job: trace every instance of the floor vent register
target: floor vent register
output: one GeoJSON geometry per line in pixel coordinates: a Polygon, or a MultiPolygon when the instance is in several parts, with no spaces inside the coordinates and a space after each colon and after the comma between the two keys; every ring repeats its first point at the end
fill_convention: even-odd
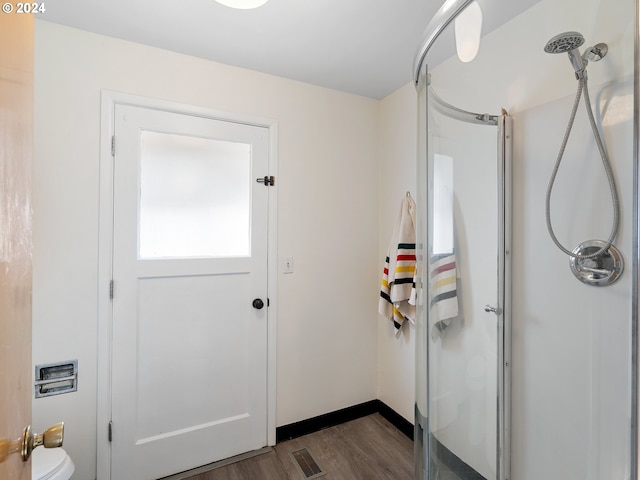
{"type": "Polygon", "coordinates": [[[299,469],[302,474],[304,479],[309,480],[318,478],[323,476],[326,474],[324,473],[307,448],[304,448],[290,453],[293,459],[295,464],[299,469]]]}

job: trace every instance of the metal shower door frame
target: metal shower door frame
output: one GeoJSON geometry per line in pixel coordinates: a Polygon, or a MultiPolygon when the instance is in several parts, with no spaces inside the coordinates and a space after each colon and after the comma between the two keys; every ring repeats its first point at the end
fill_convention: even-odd
{"type": "Polygon", "coordinates": [[[630,472],[630,478],[636,480],[640,475],[638,463],[638,459],[640,444],[639,413],[640,382],[638,377],[640,373],[638,355],[640,348],[639,321],[640,313],[638,305],[638,299],[640,295],[639,287],[640,241],[640,136],[640,0],[635,0],[634,62],[633,136],[633,216],[632,265],[631,269],[632,279],[632,307],[631,330],[631,351],[632,359],[630,383],[631,387],[631,427],[630,450],[631,459],[630,472]]]}
{"type": "Polygon", "coordinates": [[[498,340],[502,342],[498,349],[498,360],[497,364],[498,376],[498,412],[497,479],[502,480],[510,479],[511,465],[511,367],[512,350],[511,346],[512,306],[511,280],[512,252],[512,128],[511,118],[504,110],[498,121],[498,212],[499,216],[498,227],[498,305],[502,307],[498,320],[498,340]]]}

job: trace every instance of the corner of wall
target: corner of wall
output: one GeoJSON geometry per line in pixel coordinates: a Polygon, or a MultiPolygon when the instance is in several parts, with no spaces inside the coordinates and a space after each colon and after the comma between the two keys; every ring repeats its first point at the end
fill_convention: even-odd
{"type": "MultiPolygon", "coordinates": [[[[379,114],[379,156],[378,239],[379,271],[381,273],[391,233],[402,197],[408,190],[416,197],[417,110],[415,90],[412,83],[408,83],[380,101],[379,114]]],[[[413,423],[414,384],[415,358],[414,354],[415,330],[412,325],[404,325],[400,336],[396,337],[394,328],[390,321],[378,315],[377,376],[377,394],[379,399],[408,420],[413,423]]]]}

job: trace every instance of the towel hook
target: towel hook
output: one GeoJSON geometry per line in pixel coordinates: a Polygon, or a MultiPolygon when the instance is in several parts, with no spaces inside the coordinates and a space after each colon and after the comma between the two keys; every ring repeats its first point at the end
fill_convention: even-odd
{"type": "Polygon", "coordinates": [[[406,195],[407,198],[411,198],[411,195],[409,190],[408,192],[407,190],[406,195]]]}

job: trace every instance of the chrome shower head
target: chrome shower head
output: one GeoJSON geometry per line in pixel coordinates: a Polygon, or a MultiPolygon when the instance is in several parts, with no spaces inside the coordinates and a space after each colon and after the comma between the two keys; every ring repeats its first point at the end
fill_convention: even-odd
{"type": "Polygon", "coordinates": [[[579,47],[584,44],[585,40],[583,36],[578,32],[566,32],[555,36],[547,42],[543,50],[548,53],[566,53],[579,47]]]}
{"type": "Polygon", "coordinates": [[[578,32],[569,31],[555,36],[547,42],[543,50],[548,53],[567,53],[569,57],[578,78],[582,78],[584,74],[586,63],[580,54],[579,48],[585,41],[583,36],[578,32]]]}

